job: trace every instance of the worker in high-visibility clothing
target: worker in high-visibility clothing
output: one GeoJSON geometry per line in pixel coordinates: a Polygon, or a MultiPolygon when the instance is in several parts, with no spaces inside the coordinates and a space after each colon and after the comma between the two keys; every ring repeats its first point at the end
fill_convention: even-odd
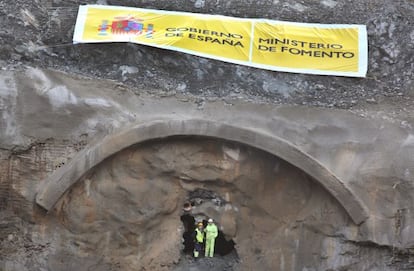
{"type": "Polygon", "coordinates": [[[218,229],[216,225],[214,223],[212,218],[208,219],[208,224],[205,229],[206,236],[205,253],[205,257],[213,257],[214,254],[215,240],[218,235],[218,229]]]}
{"type": "Polygon", "coordinates": [[[199,222],[197,225],[197,227],[195,230],[194,255],[195,258],[199,257],[200,251],[201,253],[203,249],[204,237],[204,227],[203,222],[199,222]]]}

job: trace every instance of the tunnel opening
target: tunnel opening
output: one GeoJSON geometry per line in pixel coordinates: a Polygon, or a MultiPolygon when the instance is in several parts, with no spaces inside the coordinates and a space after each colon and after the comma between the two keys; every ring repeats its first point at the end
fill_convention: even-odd
{"type": "MultiPolygon", "coordinates": [[[[203,227],[203,231],[207,227],[208,221],[212,216],[201,206],[206,203],[213,203],[214,205],[223,207],[225,200],[213,191],[197,188],[189,193],[187,201],[183,205],[183,213],[180,218],[183,224],[184,229],[183,236],[183,253],[188,255],[193,254],[195,247],[195,232],[198,223],[202,223],[203,227]]],[[[218,227],[218,234],[215,240],[214,252],[214,256],[225,256],[232,253],[236,254],[235,243],[232,238],[226,238],[226,236],[220,228],[220,224],[214,220],[214,224],[218,227]]],[[[204,241],[202,249],[202,256],[204,255],[205,249],[205,241],[206,235],[204,232],[204,241]]]]}
{"type": "MultiPolygon", "coordinates": [[[[195,245],[194,246],[195,231],[197,223],[196,219],[190,214],[184,214],[180,217],[184,227],[183,240],[183,247],[184,245],[183,252],[185,254],[192,255],[194,251],[195,245]]],[[[224,256],[236,251],[235,250],[235,242],[231,239],[227,240],[224,234],[221,230],[218,230],[218,235],[215,241],[215,245],[214,256],[224,256]]],[[[202,220],[203,228],[207,227],[208,221],[205,219],[202,220]]],[[[204,247],[203,250],[204,253],[204,247]]]]}
{"type": "MultiPolygon", "coordinates": [[[[307,244],[323,243],[324,234],[311,230],[326,225],[330,227],[323,228],[330,236],[335,229],[332,225],[346,225],[348,219],[346,214],[329,194],[312,179],[298,168],[271,154],[233,142],[219,142],[215,139],[194,137],[188,138],[177,137],[164,141],[157,141],[140,145],[123,151],[96,168],[84,183],[80,182],[71,192],[61,208],[68,228],[74,228],[83,231],[83,225],[79,224],[79,217],[94,227],[87,219],[102,219],[112,215],[115,219],[103,229],[114,234],[108,234],[108,248],[122,256],[138,251],[145,256],[139,264],[146,267],[161,264],[170,265],[173,271],[196,270],[200,271],[209,270],[236,270],[241,264],[249,270],[271,270],[282,264],[294,264],[294,259],[286,258],[278,249],[285,248],[296,253],[289,245],[298,240],[304,240],[301,252],[304,256],[308,250],[307,244]],[[204,228],[212,217],[219,229],[213,258],[205,257],[202,251],[197,259],[193,256],[194,248],[194,232],[197,222],[202,221],[204,228]],[[128,221],[129,225],[120,232],[114,229],[119,221],[128,221]],[[94,205],[90,205],[91,198],[107,207],[96,211],[94,205]],[[149,249],[137,242],[138,238],[147,238],[149,249]],[[87,210],[79,213],[79,206],[86,206],[87,210]],[[279,256],[281,263],[274,259],[274,253],[279,256]],[[104,201],[108,196],[117,200],[104,201]],[[166,240],[161,244],[152,240],[166,240]]],[[[101,230],[92,228],[95,233],[101,230]]],[[[95,248],[100,249],[101,242],[95,248]]],[[[315,249],[323,251],[324,247],[315,249]]],[[[85,242],[79,237],[80,242],[85,242]]]]}

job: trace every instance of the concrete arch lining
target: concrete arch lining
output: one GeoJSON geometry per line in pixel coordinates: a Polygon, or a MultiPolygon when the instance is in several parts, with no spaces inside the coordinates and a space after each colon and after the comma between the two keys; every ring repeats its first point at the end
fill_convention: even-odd
{"type": "Polygon", "coordinates": [[[135,144],[149,140],[181,135],[205,136],[234,141],[264,150],[283,159],[299,168],[311,176],[323,186],[344,208],[355,223],[360,224],[368,218],[368,212],[362,203],[342,181],[315,159],[284,139],[270,134],[266,131],[237,126],[219,122],[201,119],[163,119],[150,121],[137,125],[119,133],[107,136],[102,140],[78,153],[70,162],[47,178],[39,188],[36,198],[37,204],[50,211],[67,190],[71,188],[84,174],[104,160],[114,154],[135,144]]]}

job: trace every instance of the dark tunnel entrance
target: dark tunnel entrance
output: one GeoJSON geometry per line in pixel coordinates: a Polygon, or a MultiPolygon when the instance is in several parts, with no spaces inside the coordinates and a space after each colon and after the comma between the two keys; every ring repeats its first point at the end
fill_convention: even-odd
{"type": "MultiPolygon", "coordinates": [[[[183,251],[186,254],[192,254],[194,250],[194,244],[196,224],[198,222],[192,215],[187,213],[181,216],[181,220],[184,226],[183,241],[184,246],[183,251]]],[[[219,255],[220,256],[224,256],[229,254],[235,250],[235,242],[231,239],[227,241],[222,231],[218,230],[218,235],[215,242],[215,251],[214,249],[215,256],[219,255]]],[[[207,226],[207,220],[203,219],[202,221],[204,228],[207,226]]]]}
{"type": "MultiPolygon", "coordinates": [[[[193,254],[195,243],[195,231],[198,223],[202,222],[204,230],[207,227],[209,218],[213,218],[208,208],[201,207],[206,204],[212,204],[217,207],[222,207],[226,204],[226,200],[218,194],[213,191],[206,189],[197,188],[188,193],[188,197],[183,206],[183,213],[180,217],[184,227],[183,240],[184,247],[182,251],[186,254],[193,254]]],[[[236,251],[235,250],[235,243],[232,239],[228,240],[225,235],[220,229],[220,222],[213,219],[218,229],[218,235],[215,241],[214,252],[214,256],[224,256],[236,251]]],[[[205,233],[204,235],[203,252],[205,252],[205,233]]]]}

